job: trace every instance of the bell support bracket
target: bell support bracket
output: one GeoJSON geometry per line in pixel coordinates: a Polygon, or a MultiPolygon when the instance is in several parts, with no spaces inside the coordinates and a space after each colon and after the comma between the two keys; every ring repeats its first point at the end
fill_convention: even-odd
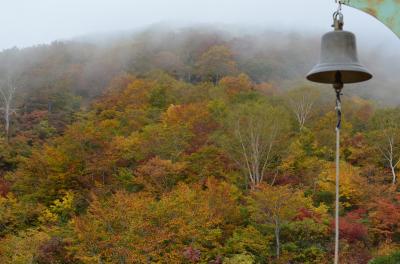
{"type": "Polygon", "coordinates": [[[340,2],[345,5],[358,9],[371,15],[380,21],[384,24],[391,30],[400,38],[400,1],[396,0],[341,0],[340,2]]]}

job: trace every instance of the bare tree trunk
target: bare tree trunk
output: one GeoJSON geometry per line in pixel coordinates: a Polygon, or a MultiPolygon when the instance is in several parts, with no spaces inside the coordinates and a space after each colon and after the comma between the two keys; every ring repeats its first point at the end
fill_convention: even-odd
{"type": "Polygon", "coordinates": [[[296,117],[297,122],[298,122],[300,132],[304,128],[305,124],[309,117],[315,101],[316,99],[309,95],[304,94],[300,97],[294,98],[290,98],[289,100],[290,106],[292,110],[296,117]]]}
{"type": "Polygon", "coordinates": [[[8,104],[5,108],[4,113],[5,126],[5,130],[6,138],[7,142],[9,142],[9,136],[10,120],[10,110],[8,104]]]}
{"type": "Polygon", "coordinates": [[[5,131],[7,142],[9,141],[10,133],[10,122],[12,113],[16,111],[15,110],[11,108],[15,93],[16,89],[16,87],[13,82],[13,81],[10,76],[8,76],[6,81],[1,84],[0,89],[1,100],[3,104],[2,110],[4,114],[4,121],[5,131]]]}
{"type": "Polygon", "coordinates": [[[381,153],[386,160],[391,170],[392,176],[392,184],[395,185],[397,181],[396,167],[400,164],[400,160],[398,157],[398,153],[396,156],[396,151],[395,140],[393,135],[387,135],[387,143],[389,144],[384,147],[380,146],[378,148],[381,153]]]}
{"type": "Polygon", "coordinates": [[[392,164],[391,166],[392,178],[392,184],[395,185],[396,183],[397,176],[396,175],[395,168],[392,164]]]}

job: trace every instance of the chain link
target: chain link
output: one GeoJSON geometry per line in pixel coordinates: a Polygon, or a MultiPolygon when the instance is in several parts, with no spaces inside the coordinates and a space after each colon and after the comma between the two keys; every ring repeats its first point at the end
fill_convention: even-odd
{"type": "Polygon", "coordinates": [[[338,7],[337,12],[341,12],[342,10],[342,1],[338,0],[336,0],[336,2],[338,5],[338,7]]]}
{"type": "Polygon", "coordinates": [[[333,14],[333,23],[332,27],[336,28],[334,29],[337,30],[341,30],[343,29],[344,21],[344,17],[342,13],[342,1],[338,0],[335,0],[336,3],[338,3],[338,7],[336,11],[333,14]]]}

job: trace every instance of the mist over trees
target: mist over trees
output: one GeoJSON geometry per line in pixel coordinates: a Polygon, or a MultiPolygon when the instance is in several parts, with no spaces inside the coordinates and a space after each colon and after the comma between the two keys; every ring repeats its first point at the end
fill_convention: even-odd
{"type": "MultiPolygon", "coordinates": [[[[70,91],[85,98],[92,98],[101,94],[104,88],[115,75],[122,72],[143,75],[155,70],[161,70],[181,80],[196,82],[220,78],[220,76],[245,73],[256,83],[275,83],[284,88],[288,88],[294,82],[304,82],[304,74],[319,58],[319,36],[296,33],[280,33],[267,30],[251,31],[241,33],[211,29],[203,27],[184,27],[179,29],[158,27],[156,26],[144,31],[125,36],[111,38],[98,44],[96,38],[88,37],[71,41],[59,42],[22,49],[15,48],[3,51],[0,55],[0,65],[4,72],[13,64],[14,71],[19,71],[19,80],[29,80],[29,84],[25,82],[23,87],[28,96],[50,85],[53,91],[57,89],[70,91]]],[[[368,98],[375,98],[390,104],[398,104],[400,100],[392,91],[396,88],[398,65],[387,63],[389,58],[394,61],[399,52],[379,51],[371,47],[369,50],[362,50],[360,56],[375,74],[375,80],[358,88],[352,88],[352,92],[368,98]]],[[[106,34],[103,38],[108,39],[106,34]]]]}
{"type": "MultiPolygon", "coordinates": [[[[333,253],[334,150],[336,117],[333,90],[324,86],[317,86],[304,81],[304,75],[318,59],[319,36],[264,31],[235,32],[199,27],[177,29],[154,28],[101,42],[88,38],[20,49],[8,49],[0,53],[0,106],[1,110],[0,139],[0,263],[319,263],[330,263],[333,253]]],[[[373,82],[344,90],[341,192],[340,196],[341,218],[340,233],[341,263],[397,263],[400,245],[399,146],[399,109],[398,76],[399,65],[388,65],[386,60],[391,51],[381,54],[370,48],[359,55],[377,76],[373,82]]]]}

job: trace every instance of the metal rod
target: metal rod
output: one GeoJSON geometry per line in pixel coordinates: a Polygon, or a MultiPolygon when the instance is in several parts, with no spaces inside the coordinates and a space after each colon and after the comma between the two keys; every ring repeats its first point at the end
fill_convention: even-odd
{"type": "Polygon", "coordinates": [[[338,121],[337,119],[336,134],[336,188],[335,211],[335,252],[334,263],[337,264],[339,263],[339,199],[340,195],[339,191],[340,181],[340,139],[341,119],[342,115],[341,110],[341,91],[343,87],[343,83],[334,84],[334,88],[336,92],[336,109],[337,115],[338,121]]]}

